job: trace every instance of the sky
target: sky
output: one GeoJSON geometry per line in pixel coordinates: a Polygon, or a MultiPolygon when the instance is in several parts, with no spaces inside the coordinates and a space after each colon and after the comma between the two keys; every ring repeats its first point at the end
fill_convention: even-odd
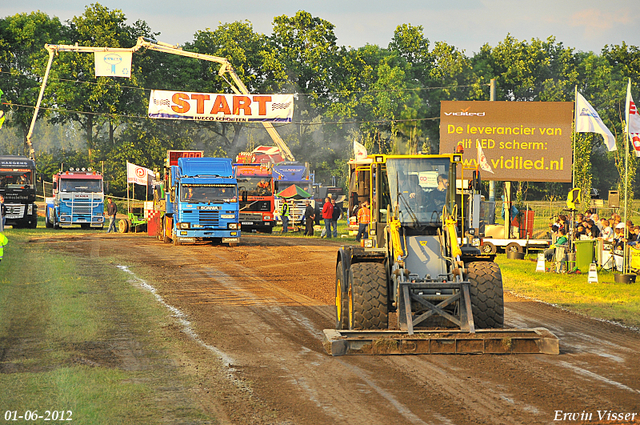
{"type": "Polygon", "coordinates": [[[242,0],[192,0],[186,1],[164,0],[31,0],[15,1],[3,0],[0,5],[0,18],[39,10],[64,22],[83,13],[87,5],[94,1],[112,10],[122,10],[130,24],[138,20],[144,20],[154,32],[161,32],[157,40],[175,45],[192,41],[195,31],[217,28],[219,24],[240,21],[249,21],[257,33],[271,34],[274,17],[283,15],[292,16],[300,9],[334,24],[338,45],[356,48],[369,44],[387,47],[397,26],[403,24],[420,25],[431,44],[442,41],[454,46],[472,56],[485,44],[495,46],[509,34],[521,41],[535,38],[544,40],[553,36],[567,47],[599,53],[605,45],[619,45],[624,41],[629,45],[640,46],[640,0],[528,0],[362,0],[336,1],[274,0],[270,1],[242,0]]]}

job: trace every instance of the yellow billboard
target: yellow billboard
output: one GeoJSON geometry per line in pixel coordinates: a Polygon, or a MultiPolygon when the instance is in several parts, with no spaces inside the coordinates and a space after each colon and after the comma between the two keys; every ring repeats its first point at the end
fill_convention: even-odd
{"type": "Polygon", "coordinates": [[[440,153],[452,153],[460,143],[464,148],[463,163],[465,169],[476,169],[480,150],[484,155],[488,166],[492,172],[482,171],[482,180],[549,182],[572,182],[572,160],[571,137],[573,117],[573,102],[501,102],[479,101],[442,101],[440,120],[440,153]]]}

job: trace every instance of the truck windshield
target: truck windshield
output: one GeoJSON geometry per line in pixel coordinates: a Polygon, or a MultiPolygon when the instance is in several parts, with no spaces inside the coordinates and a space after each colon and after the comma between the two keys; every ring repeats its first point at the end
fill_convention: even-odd
{"type": "Polygon", "coordinates": [[[445,204],[450,212],[451,210],[452,195],[449,186],[450,159],[446,158],[395,158],[388,158],[387,163],[387,171],[392,204],[394,209],[398,208],[400,220],[403,224],[431,225],[440,223],[442,211],[445,204]]]}
{"type": "Polygon", "coordinates": [[[102,185],[102,180],[96,179],[61,179],[59,183],[59,190],[63,192],[85,192],[102,193],[103,190],[102,185]]]}
{"type": "Polygon", "coordinates": [[[238,186],[238,190],[241,196],[244,196],[244,191],[249,196],[267,196],[271,194],[271,187],[272,177],[249,177],[237,176],[238,186]]]}
{"type": "Polygon", "coordinates": [[[33,175],[31,170],[22,170],[18,171],[10,170],[0,170],[0,188],[13,187],[17,187],[27,185],[33,185],[33,175]]]}
{"type": "Polygon", "coordinates": [[[237,202],[237,188],[233,185],[182,185],[181,201],[195,203],[226,202],[237,202]]]}

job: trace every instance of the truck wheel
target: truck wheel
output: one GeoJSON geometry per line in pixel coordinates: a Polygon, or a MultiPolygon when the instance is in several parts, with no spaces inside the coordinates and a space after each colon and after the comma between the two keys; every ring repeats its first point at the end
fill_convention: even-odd
{"type": "Polygon", "coordinates": [[[349,314],[349,304],[346,287],[345,288],[346,282],[343,282],[344,278],[344,270],[342,261],[339,261],[336,268],[335,297],[335,304],[336,330],[346,330],[349,326],[348,320],[349,314]]]}
{"type": "Polygon", "coordinates": [[[118,231],[121,233],[125,233],[129,232],[131,225],[128,219],[121,219],[118,223],[118,231]]]}
{"type": "Polygon", "coordinates": [[[174,246],[180,246],[182,244],[179,237],[176,236],[173,238],[173,242],[174,246]]]}
{"type": "Polygon", "coordinates": [[[350,271],[349,292],[348,300],[349,304],[349,329],[376,330],[388,328],[388,296],[386,271],[383,263],[357,263],[351,265],[350,271]]]}
{"type": "Polygon", "coordinates": [[[523,251],[523,247],[519,244],[515,242],[512,242],[507,245],[505,249],[505,252],[515,252],[522,253],[523,251]]]}
{"type": "Polygon", "coordinates": [[[488,242],[484,241],[481,247],[482,254],[496,254],[497,250],[496,246],[490,242],[488,242]]]}
{"type": "Polygon", "coordinates": [[[48,228],[53,228],[53,224],[51,222],[48,217],[45,217],[45,227],[48,228]]]}
{"type": "Polygon", "coordinates": [[[502,328],[504,324],[504,306],[502,277],[500,269],[496,263],[490,262],[472,262],[467,265],[468,275],[468,279],[470,282],[470,295],[475,327],[479,329],[498,328],[502,328]]]}

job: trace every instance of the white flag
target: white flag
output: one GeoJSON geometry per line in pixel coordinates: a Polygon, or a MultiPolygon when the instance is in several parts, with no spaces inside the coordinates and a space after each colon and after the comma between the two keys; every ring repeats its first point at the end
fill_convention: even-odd
{"type": "Polygon", "coordinates": [[[358,160],[362,160],[366,158],[367,156],[367,151],[365,146],[361,144],[356,141],[354,141],[354,149],[355,159],[358,160]]]}
{"type": "Polygon", "coordinates": [[[490,173],[494,174],[494,173],[482,149],[481,144],[480,142],[476,142],[477,146],[477,163],[481,169],[490,173]]]}
{"type": "Polygon", "coordinates": [[[575,132],[594,132],[603,135],[605,144],[610,152],[617,150],[615,142],[615,138],[611,132],[603,122],[595,110],[580,93],[576,93],[576,98],[575,102],[576,114],[575,132]]]}
{"type": "Polygon", "coordinates": [[[640,157],[640,115],[634,102],[631,95],[631,82],[629,78],[629,82],[627,92],[626,106],[627,128],[627,132],[632,145],[637,157],[640,157]]]}
{"type": "Polygon", "coordinates": [[[155,176],[153,171],[149,169],[127,162],[127,183],[133,183],[146,186],[151,183],[151,184],[155,184],[155,176]]]}
{"type": "Polygon", "coordinates": [[[95,72],[95,76],[110,76],[131,78],[131,74],[132,52],[94,52],[95,72]]]}

